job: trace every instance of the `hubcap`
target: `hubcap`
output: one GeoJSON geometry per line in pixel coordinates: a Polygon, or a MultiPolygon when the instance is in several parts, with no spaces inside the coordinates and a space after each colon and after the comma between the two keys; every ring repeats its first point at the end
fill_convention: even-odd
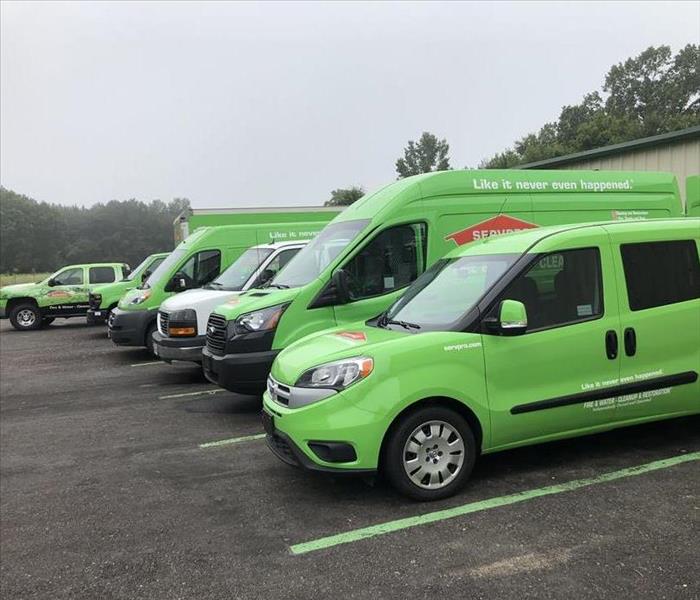
{"type": "Polygon", "coordinates": [[[24,309],[17,314],[17,320],[20,325],[24,327],[29,327],[33,325],[36,320],[36,316],[34,312],[28,309],[24,309]]]}
{"type": "Polygon", "coordinates": [[[409,436],[404,447],[403,458],[403,467],[410,480],[416,485],[425,489],[439,489],[451,483],[459,472],[464,462],[465,450],[463,439],[457,430],[447,422],[436,420],[421,424],[409,436]]]}

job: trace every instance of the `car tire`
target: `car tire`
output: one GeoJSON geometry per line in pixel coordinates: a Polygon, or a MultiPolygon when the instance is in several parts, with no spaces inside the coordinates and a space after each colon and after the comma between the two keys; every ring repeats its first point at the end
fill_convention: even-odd
{"type": "Polygon", "coordinates": [[[35,330],[40,328],[42,324],[42,319],[40,310],[35,304],[29,303],[15,305],[10,312],[9,317],[11,324],[16,330],[21,331],[35,330]]]}
{"type": "Polygon", "coordinates": [[[157,328],[157,322],[153,322],[148,328],[145,335],[145,345],[148,351],[151,356],[155,356],[154,349],[153,334],[157,328]]]}
{"type": "Polygon", "coordinates": [[[55,319],[55,317],[43,317],[41,321],[41,327],[46,327],[50,325],[55,319]]]}
{"type": "Polygon", "coordinates": [[[390,482],[402,494],[419,501],[430,501],[449,497],[458,491],[467,481],[473,468],[478,451],[474,434],[465,418],[450,408],[434,405],[422,407],[405,415],[392,427],[386,443],[383,464],[383,469],[390,482]]]}

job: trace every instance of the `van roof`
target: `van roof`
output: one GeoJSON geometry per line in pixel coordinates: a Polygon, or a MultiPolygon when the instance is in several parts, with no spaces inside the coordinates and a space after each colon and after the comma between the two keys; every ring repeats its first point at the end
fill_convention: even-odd
{"type": "Polygon", "coordinates": [[[277,242],[266,244],[260,244],[253,247],[257,248],[266,248],[277,249],[284,248],[290,246],[306,245],[311,240],[289,240],[291,241],[277,242]]]}
{"type": "Polygon", "coordinates": [[[651,230],[658,231],[661,227],[672,230],[692,228],[696,231],[696,237],[700,237],[700,218],[680,217],[682,218],[629,221],[606,221],[578,224],[556,225],[530,229],[486,238],[452,249],[445,258],[452,258],[465,255],[519,253],[527,252],[533,245],[544,239],[555,235],[564,234],[571,231],[603,226],[606,230],[619,229],[642,233],[651,230]]]}
{"type": "Polygon", "coordinates": [[[637,194],[651,193],[660,194],[666,193],[678,196],[678,185],[674,174],[662,172],[566,170],[485,170],[481,169],[432,172],[399,180],[361,198],[336,217],[335,221],[381,218],[388,212],[422,199],[443,196],[481,196],[488,195],[507,196],[567,193],[567,194],[604,192],[608,194],[633,192],[637,194]]]}

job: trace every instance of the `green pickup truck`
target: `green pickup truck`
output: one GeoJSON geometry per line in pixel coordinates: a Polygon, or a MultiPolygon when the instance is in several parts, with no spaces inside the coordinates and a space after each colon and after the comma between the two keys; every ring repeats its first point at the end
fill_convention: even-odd
{"type": "Polygon", "coordinates": [[[13,327],[20,331],[34,330],[50,324],[55,318],[85,317],[88,309],[88,294],[89,286],[119,281],[128,276],[130,269],[126,263],[92,263],[65,266],[44,280],[34,283],[11,285],[0,288],[0,319],[9,318],[13,327]]]}

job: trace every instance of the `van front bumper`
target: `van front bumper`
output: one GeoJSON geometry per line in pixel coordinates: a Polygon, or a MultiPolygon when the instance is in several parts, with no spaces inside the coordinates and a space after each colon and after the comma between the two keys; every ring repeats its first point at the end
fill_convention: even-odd
{"type": "Polygon", "coordinates": [[[108,336],[116,345],[127,346],[140,346],[144,347],[146,345],[145,335],[148,328],[156,319],[156,312],[147,310],[129,311],[125,311],[118,308],[113,309],[108,322],[108,336]]]}
{"type": "Polygon", "coordinates": [[[110,311],[106,309],[94,309],[90,308],[87,312],[86,318],[89,325],[104,324],[107,320],[109,316],[110,311]]]}
{"type": "Polygon", "coordinates": [[[266,389],[266,382],[273,362],[280,350],[239,354],[215,355],[205,346],[202,351],[202,363],[204,373],[208,380],[217,385],[233,392],[246,395],[260,395],[266,389]]]}
{"type": "Polygon", "coordinates": [[[263,394],[263,412],[262,419],[268,447],[278,458],[289,465],[315,471],[352,474],[366,474],[376,472],[378,465],[379,448],[387,427],[382,416],[356,407],[340,393],[317,403],[294,409],[285,408],[271,399],[269,393],[263,394]]]}
{"type": "Polygon", "coordinates": [[[206,336],[201,336],[174,338],[164,336],[157,330],[153,335],[153,342],[154,353],[157,357],[166,362],[179,361],[202,363],[202,350],[206,344],[206,336]]]}

